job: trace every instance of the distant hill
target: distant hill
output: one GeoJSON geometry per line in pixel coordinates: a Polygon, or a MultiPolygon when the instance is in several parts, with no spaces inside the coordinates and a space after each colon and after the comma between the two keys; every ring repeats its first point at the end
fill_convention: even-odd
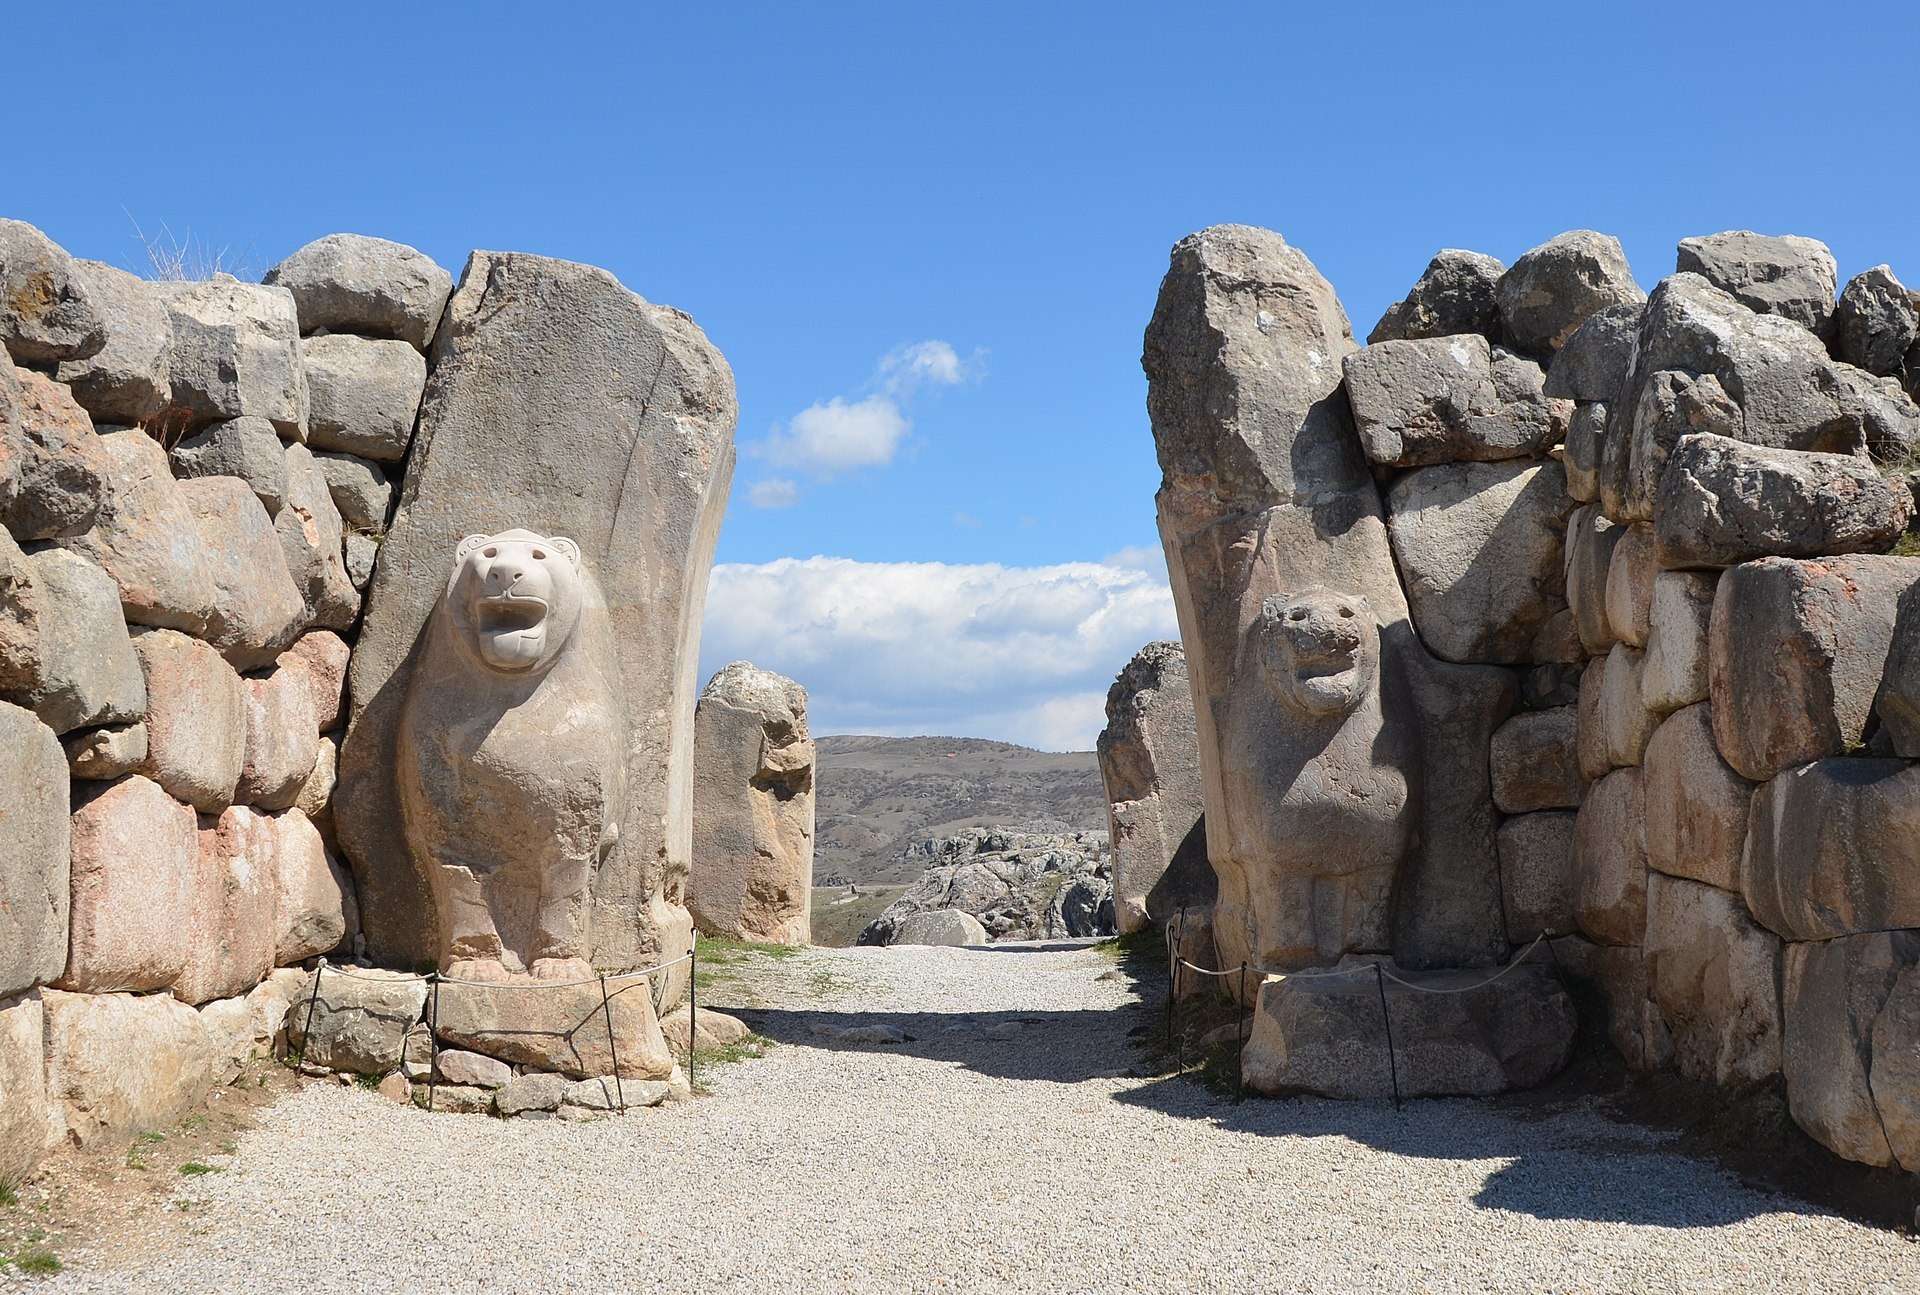
{"type": "Polygon", "coordinates": [[[901,858],[908,846],[960,833],[971,827],[1002,827],[1054,833],[1106,829],[1106,801],[1093,752],[1050,753],[978,738],[833,736],[817,739],[815,886],[847,883],[901,885],[918,881],[928,861],[901,858]]]}

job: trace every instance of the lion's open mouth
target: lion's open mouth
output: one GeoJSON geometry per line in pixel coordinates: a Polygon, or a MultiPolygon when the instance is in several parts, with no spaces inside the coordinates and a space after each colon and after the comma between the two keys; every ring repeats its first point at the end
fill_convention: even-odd
{"type": "Polygon", "coordinates": [[[548,613],[548,603],[536,597],[515,597],[508,594],[480,600],[477,607],[479,625],[482,632],[490,634],[504,634],[521,632],[535,628],[544,621],[548,613]]]}

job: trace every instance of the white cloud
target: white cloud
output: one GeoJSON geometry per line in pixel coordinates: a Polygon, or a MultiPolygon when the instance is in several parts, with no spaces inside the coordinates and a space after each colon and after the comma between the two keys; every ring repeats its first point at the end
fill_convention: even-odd
{"type": "Polygon", "coordinates": [[[773,509],[788,507],[796,503],[799,497],[799,491],[795,482],[782,478],[767,478],[753,483],[747,490],[747,501],[755,507],[773,509]]]}
{"type": "Polygon", "coordinates": [[[1126,546],[1106,556],[1102,562],[1110,565],[1143,572],[1164,583],[1167,579],[1167,569],[1164,551],[1159,545],[1145,546],[1126,546]]]}
{"type": "Polygon", "coordinates": [[[1090,749],[1104,721],[1104,695],[1114,676],[1138,648],[1153,639],[1178,637],[1171,597],[1163,579],[1107,563],[1073,563],[1031,568],[935,563],[872,563],[816,557],[716,566],[710,583],[702,647],[702,678],[729,660],[743,659],[793,677],[808,689],[813,732],[987,737],[1055,750],[1090,749]]]}
{"type": "MultiPolygon", "coordinates": [[[[825,483],[853,469],[884,466],[892,461],[913,426],[906,407],[922,385],[951,386],[973,379],[981,371],[982,353],[963,361],[948,342],[930,339],[896,349],[881,358],[863,396],[855,399],[839,396],[812,404],[761,440],[744,445],[747,455],[825,483]]],[[[799,485],[790,479],[769,478],[753,483],[748,490],[748,500],[760,507],[785,507],[799,500],[799,485]],[[761,489],[777,483],[781,487],[766,496],[774,502],[762,502],[761,489]]]]}

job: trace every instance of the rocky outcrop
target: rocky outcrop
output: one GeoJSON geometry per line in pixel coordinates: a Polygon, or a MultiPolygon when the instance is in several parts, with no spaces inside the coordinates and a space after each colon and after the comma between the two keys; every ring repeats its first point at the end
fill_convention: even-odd
{"type": "Polygon", "coordinates": [[[1110,859],[1105,832],[1084,832],[1062,835],[1011,832],[1001,829],[974,829],[967,833],[909,848],[908,857],[927,861],[924,875],[861,933],[858,942],[868,946],[904,942],[896,935],[903,922],[914,914],[954,910],[972,916],[981,924],[984,940],[1016,940],[1106,935],[1115,932],[1110,859]]]}
{"type": "Polygon", "coordinates": [[[1122,670],[1106,696],[1107,723],[1095,743],[1108,804],[1116,931],[1124,936],[1153,924],[1164,928],[1181,908],[1203,909],[1212,905],[1218,886],[1206,854],[1203,793],[1192,693],[1183,649],[1177,643],[1155,642],[1141,649],[1122,670]]]}
{"type": "Polygon", "coordinates": [[[694,716],[693,863],[687,901],[697,927],[705,933],[755,941],[808,944],[813,863],[815,751],[807,726],[805,690],[793,680],[736,661],[718,670],[701,694],[694,716]]]}

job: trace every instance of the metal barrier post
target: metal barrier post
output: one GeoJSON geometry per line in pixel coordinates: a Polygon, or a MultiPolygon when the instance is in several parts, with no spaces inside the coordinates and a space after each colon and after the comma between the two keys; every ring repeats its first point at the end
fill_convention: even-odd
{"type": "Polygon", "coordinates": [[[440,975],[436,970],[429,978],[431,986],[430,1014],[429,1029],[430,1059],[428,1112],[433,1113],[437,1091],[437,1053],[438,1049],[437,1028],[437,1011],[440,982],[440,975]]]}
{"type": "Polygon", "coordinates": [[[697,930],[692,933],[688,957],[690,966],[689,987],[689,1030],[688,1081],[689,1089],[693,1087],[696,1070],[696,1059],[698,1047],[697,992],[697,953],[698,935],[697,930]]]}
{"type": "Polygon", "coordinates": [[[610,1001],[607,986],[606,976],[602,974],[599,978],[602,991],[604,1019],[609,1036],[609,1048],[616,1085],[616,1095],[621,1111],[625,1111],[623,1082],[620,1074],[614,1026],[611,1016],[610,1001]]]}
{"type": "Polygon", "coordinates": [[[321,977],[327,965],[327,959],[322,954],[314,970],[314,985],[306,1015],[302,1036],[303,1040],[300,1059],[302,1064],[306,1063],[308,1053],[311,1049],[312,1043],[311,1033],[313,1017],[317,1002],[321,977]]]}
{"type": "Polygon", "coordinates": [[[1244,1099],[1244,1053],[1247,1042],[1246,1022],[1250,1019],[1251,1011],[1246,1000],[1246,983],[1247,963],[1243,960],[1239,972],[1240,1027],[1237,1032],[1238,1036],[1238,1049],[1236,1059],[1237,1072],[1236,1077],[1236,1100],[1244,1099]]]}
{"type": "Polygon", "coordinates": [[[1385,1030],[1386,1042],[1395,1111],[1401,1110],[1401,1097],[1397,1079],[1397,1063],[1394,1053],[1390,1019],[1384,988],[1384,977],[1379,962],[1373,963],[1385,1030]]]}

